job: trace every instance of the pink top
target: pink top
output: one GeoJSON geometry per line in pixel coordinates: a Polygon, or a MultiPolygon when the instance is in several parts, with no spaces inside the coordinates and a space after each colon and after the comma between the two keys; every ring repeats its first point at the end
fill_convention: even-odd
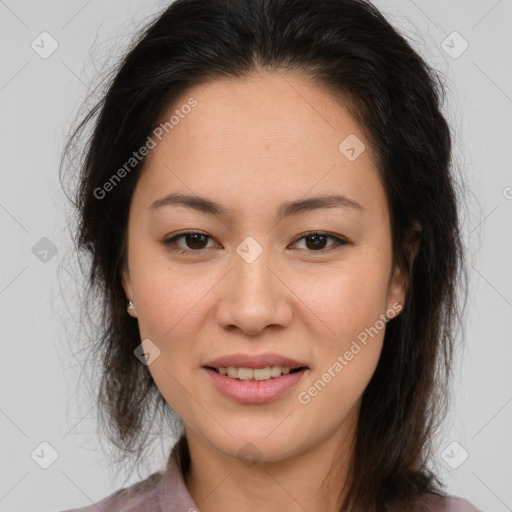
{"type": "MultiPolygon", "coordinates": [[[[68,510],[62,512],[201,512],[191,497],[185,484],[181,468],[179,446],[180,442],[175,444],[168,459],[166,470],[154,473],[144,480],[117,491],[97,502],[85,507],[68,510]]],[[[427,509],[421,508],[421,512],[481,512],[464,499],[456,497],[450,497],[439,502],[434,497],[431,504],[427,509]]]]}

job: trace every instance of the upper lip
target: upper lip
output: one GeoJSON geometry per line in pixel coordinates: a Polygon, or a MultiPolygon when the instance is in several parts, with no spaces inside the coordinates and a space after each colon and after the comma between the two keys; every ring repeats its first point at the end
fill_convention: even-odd
{"type": "Polygon", "coordinates": [[[307,364],[278,354],[271,353],[267,353],[252,355],[237,353],[220,357],[219,357],[206,363],[204,366],[213,368],[228,367],[241,367],[254,369],[274,366],[295,368],[306,367],[307,369],[307,364]]]}

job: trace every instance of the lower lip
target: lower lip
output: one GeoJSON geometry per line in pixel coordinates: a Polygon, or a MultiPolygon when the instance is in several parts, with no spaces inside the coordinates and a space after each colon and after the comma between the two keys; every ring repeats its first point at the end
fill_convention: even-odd
{"type": "Polygon", "coordinates": [[[208,368],[204,368],[207,372],[218,390],[226,396],[240,403],[250,403],[254,404],[270,402],[295,386],[304,375],[308,369],[303,370],[267,380],[261,381],[246,381],[234,379],[220,374],[208,368]]]}

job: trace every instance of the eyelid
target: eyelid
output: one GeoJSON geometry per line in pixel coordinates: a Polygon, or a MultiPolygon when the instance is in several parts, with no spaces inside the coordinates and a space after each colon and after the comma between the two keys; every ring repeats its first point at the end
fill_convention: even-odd
{"type": "MultiPolygon", "coordinates": [[[[302,239],[317,235],[333,239],[335,243],[325,249],[316,250],[318,251],[303,249],[310,254],[325,254],[339,247],[351,243],[346,239],[339,235],[335,235],[328,232],[316,230],[317,231],[310,231],[302,233],[291,244],[295,244],[302,239]]],[[[172,251],[185,254],[201,253],[212,248],[206,248],[194,250],[195,249],[184,249],[173,247],[172,246],[179,239],[186,236],[195,234],[202,235],[209,239],[213,240],[213,237],[203,232],[190,230],[192,231],[184,231],[176,234],[171,237],[165,238],[161,243],[172,251]]]]}
{"type": "Polygon", "coordinates": [[[196,234],[198,235],[202,235],[209,239],[213,240],[213,237],[205,233],[198,231],[191,230],[189,231],[184,231],[176,234],[170,237],[166,237],[161,243],[166,247],[175,252],[187,254],[200,253],[211,248],[197,249],[198,250],[190,249],[185,249],[173,247],[177,240],[188,235],[192,235],[196,234]]]}
{"type": "Polygon", "coordinates": [[[342,246],[347,245],[351,242],[339,235],[335,235],[324,231],[316,230],[312,231],[305,232],[301,234],[297,237],[293,243],[294,244],[301,240],[315,235],[319,235],[328,238],[333,239],[335,243],[325,249],[321,249],[316,251],[303,249],[310,254],[325,254],[330,252],[342,246]]]}

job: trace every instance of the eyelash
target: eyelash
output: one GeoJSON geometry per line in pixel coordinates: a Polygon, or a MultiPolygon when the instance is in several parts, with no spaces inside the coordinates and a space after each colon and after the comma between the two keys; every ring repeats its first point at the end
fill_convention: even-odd
{"type": "MultiPolygon", "coordinates": [[[[202,235],[212,240],[212,237],[200,232],[190,231],[186,231],[167,239],[163,240],[162,243],[171,250],[175,252],[184,254],[199,253],[207,249],[180,249],[175,246],[176,241],[188,235],[202,235]]],[[[321,249],[317,251],[304,249],[311,253],[324,253],[329,252],[335,249],[348,244],[348,241],[334,235],[319,231],[316,231],[304,234],[297,238],[295,243],[303,239],[317,235],[329,238],[334,240],[335,244],[325,249],[321,249]]]]}

